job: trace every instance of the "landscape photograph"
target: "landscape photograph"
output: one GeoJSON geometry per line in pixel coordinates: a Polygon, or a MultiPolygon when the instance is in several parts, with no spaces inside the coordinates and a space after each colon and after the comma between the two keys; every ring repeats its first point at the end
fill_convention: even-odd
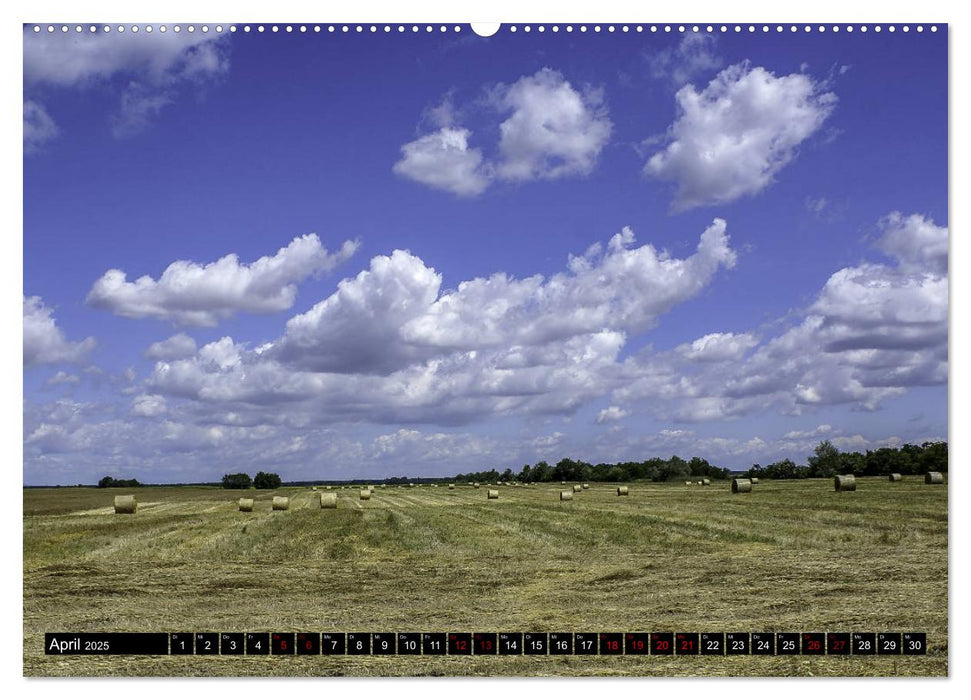
{"type": "Polygon", "coordinates": [[[948,24],[504,24],[486,33],[467,24],[227,24],[25,24],[23,28],[23,675],[31,677],[468,677],[948,677],[948,413],[949,407],[948,24]]]}

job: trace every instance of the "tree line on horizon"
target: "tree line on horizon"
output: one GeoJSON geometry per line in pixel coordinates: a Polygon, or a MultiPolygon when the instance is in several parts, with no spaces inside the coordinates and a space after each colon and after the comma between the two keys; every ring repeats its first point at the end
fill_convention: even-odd
{"type": "Polygon", "coordinates": [[[490,483],[501,481],[539,482],[568,481],[623,482],[639,480],[660,482],[684,479],[688,477],[706,477],[718,479],[728,478],[730,470],[711,465],[706,459],[696,457],[686,460],[676,455],[668,459],[654,458],[638,462],[603,463],[593,464],[568,458],[562,459],[553,466],[542,460],[534,465],[526,464],[518,473],[508,468],[501,473],[494,469],[483,471],[458,474],[454,477],[456,481],[474,481],[490,483]]]}
{"type": "Polygon", "coordinates": [[[744,473],[744,477],[782,479],[819,478],[833,477],[838,474],[852,474],[856,476],[879,476],[895,473],[906,475],[924,474],[930,471],[948,472],[948,443],[944,441],[936,442],[925,442],[920,445],[906,444],[899,447],[884,447],[864,452],[842,452],[828,440],[823,440],[814,449],[814,454],[808,458],[806,465],[797,465],[787,458],[764,467],[757,463],[744,473]]]}

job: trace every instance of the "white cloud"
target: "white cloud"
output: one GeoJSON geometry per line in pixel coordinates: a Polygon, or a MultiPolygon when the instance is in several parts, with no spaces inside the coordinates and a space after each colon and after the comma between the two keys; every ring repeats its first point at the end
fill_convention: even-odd
{"type": "Polygon", "coordinates": [[[947,230],[929,220],[898,217],[897,221],[911,221],[915,225],[887,227],[877,246],[901,257],[896,267],[866,262],[834,272],[796,325],[755,347],[749,334],[737,335],[747,339],[733,361],[723,365],[706,363],[706,353],[693,351],[719,347],[704,338],[669,352],[630,358],[624,363],[625,384],[613,393],[615,401],[626,402],[648,397],[662,414],[681,420],[700,421],[729,419],[769,409],[797,415],[806,407],[848,403],[865,410],[875,410],[887,399],[902,395],[909,387],[939,385],[947,382],[948,282],[941,256],[935,252],[947,238],[947,230]],[[920,241],[927,242],[930,252],[923,255],[920,241]]]}
{"type": "Polygon", "coordinates": [[[629,416],[631,411],[615,406],[609,406],[608,408],[600,410],[595,421],[599,424],[620,420],[629,416]]]}
{"type": "Polygon", "coordinates": [[[499,160],[495,168],[500,178],[518,181],[537,179],[552,179],[572,175],[586,175],[592,170],[601,151],[609,138],[612,127],[600,92],[592,89],[579,92],[557,71],[545,67],[532,76],[525,76],[509,87],[499,86],[492,97],[500,108],[511,110],[512,114],[500,125],[499,160]]]}
{"type": "Polygon", "coordinates": [[[142,129],[156,117],[163,107],[173,101],[179,90],[186,86],[199,85],[225,74],[229,70],[228,34],[194,32],[110,33],[99,32],[64,35],[24,31],[24,84],[28,91],[44,87],[89,89],[95,87],[111,89],[111,81],[122,80],[119,111],[112,120],[115,136],[128,136],[142,129]]]}
{"type": "Polygon", "coordinates": [[[441,128],[402,146],[402,158],[392,167],[395,173],[434,188],[465,196],[480,195],[494,180],[523,181],[590,174],[599,155],[609,138],[612,126],[600,91],[588,88],[578,92],[559,72],[545,68],[530,76],[524,76],[511,85],[497,85],[490,89],[488,103],[509,116],[498,125],[500,136],[495,159],[486,159],[482,150],[468,145],[472,132],[453,123],[456,117],[450,97],[427,115],[441,128]]]}
{"type": "Polygon", "coordinates": [[[722,64],[721,58],[714,53],[716,38],[713,34],[693,33],[686,33],[676,47],[662,50],[648,57],[648,62],[653,78],[669,78],[674,85],[680,87],[696,75],[703,74],[719,68],[722,64]]]}
{"type": "Polygon", "coordinates": [[[481,194],[490,184],[489,168],[485,167],[481,150],[468,148],[468,139],[471,133],[468,129],[444,127],[436,132],[421,137],[402,146],[402,158],[392,167],[395,173],[429,186],[465,196],[481,194]]]}
{"type": "Polygon", "coordinates": [[[755,336],[745,333],[740,334],[726,333],[710,333],[690,343],[679,347],[686,358],[698,362],[714,362],[737,361],[749,350],[758,344],[758,340],[755,336]]]}
{"type": "Polygon", "coordinates": [[[761,67],[751,68],[747,61],[726,68],[700,92],[692,85],[687,85],[677,92],[678,117],[669,130],[669,144],[651,157],[645,165],[645,172],[654,177],[675,182],[678,187],[674,205],[677,210],[733,201],[743,196],[756,194],[769,185],[780,170],[795,157],[797,147],[819,129],[834,108],[838,98],[804,73],[778,77],[761,67]]]}
{"type": "Polygon", "coordinates": [[[49,386],[66,385],[75,385],[79,383],[80,379],[77,375],[67,373],[61,370],[60,369],[57,373],[45,380],[45,384],[49,386]]]}
{"type": "Polygon", "coordinates": [[[270,313],[286,310],[292,306],[296,297],[296,284],[312,274],[329,271],[352,255],[358,244],[354,241],[346,241],[339,252],[330,254],[321,244],[316,234],[309,234],[295,239],[273,256],[265,256],[250,264],[240,263],[236,254],[227,255],[215,262],[203,265],[190,261],[177,261],[168,266],[158,280],[143,276],[129,283],[123,270],[111,269],[95,282],[87,298],[88,305],[129,318],[151,318],[170,321],[183,325],[212,326],[240,311],[255,313],[270,313]]]}
{"type": "Polygon", "coordinates": [[[822,424],[811,430],[804,430],[802,431],[796,430],[788,432],[782,437],[785,439],[801,439],[819,437],[829,434],[833,431],[832,425],[822,424]]]}
{"type": "Polygon", "coordinates": [[[23,108],[23,142],[24,152],[29,154],[35,152],[46,143],[56,137],[60,132],[59,128],[46,111],[43,106],[32,100],[25,98],[23,108]]]}
{"type": "Polygon", "coordinates": [[[147,359],[162,360],[170,360],[187,358],[195,354],[197,350],[197,346],[194,339],[184,333],[179,333],[165,340],[153,343],[145,352],[144,355],[147,359]]]}
{"type": "Polygon", "coordinates": [[[280,359],[314,371],[387,373],[408,364],[446,353],[502,349],[508,363],[528,362],[529,348],[610,329],[638,333],[652,327],[660,316],[708,286],[719,267],[733,267],[735,260],[723,220],[716,219],[702,234],[695,253],[684,259],[672,258],[649,244],[634,248],[634,232],[626,228],[611,239],[604,254],[594,246],[583,256],[569,258],[569,270],[546,279],[539,275],[518,280],[501,273],[460,283],[455,290],[439,295],[441,276],[415,255],[402,251],[372,259],[371,269],[340,283],[337,293],[288,322],[286,334],[274,351],[280,359]]]}
{"type": "Polygon", "coordinates": [[[45,305],[39,296],[25,297],[23,301],[23,362],[25,368],[43,364],[72,363],[81,363],[95,346],[95,340],[91,337],[79,342],[68,341],[61,329],[57,327],[52,308],[45,305]]]}
{"type": "Polygon", "coordinates": [[[651,328],[662,314],[706,288],[719,268],[735,262],[723,221],[717,220],[702,234],[695,254],[679,260],[648,245],[636,247],[629,229],[615,236],[607,246],[592,246],[584,256],[570,258],[567,271],[545,278],[539,275],[520,280],[501,274],[460,283],[456,289],[441,293],[441,276],[413,254],[403,251],[373,258],[368,269],[339,283],[337,291],[305,313],[291,318],[282,337],[253,350],[227,337],[203,347],[191,358],[158,362],[147,384],[150,391],[223,406],[249,405],[273,414],[285,404],[288,415],[302,415],[319,424],[344,421],[462,424],[493,416],[516,414],[569,414],[591,399],[603,396],[621,380],[617,358],[629,335],[651,328]]]}
{"type": "Polygon", "coordinates": [[[489,453],[496,449],[495,440],[472,434],[425,433],[415,430],[402,428],[392,433],[379,435],[372,441],[371,450],[372,458],[380,459],[411,460],[415,463],[432,462],[446,462],[456,473],[470,459],[489,453]]]}
{"type": "Polygon", "coordinates": [[[165,397],[158,395],[150,395],[142,394],[134,398],[132,402],[132,414],[136,416],[149,417],[153,417],[161,415],[167,412],[167,403],[165,397]]]}
{"type": "Polygon", "coordinates": [[[946,275],[948,266],[948,232],[946,228],[935,225],[933,221],[924,216],[916,214],[905,216],[898,212],[893,212],[879,222],[882,233],[877,245],[882,251],[897,259],[900,267],[906,271],[924,271],[938,275],[946,275]]]}

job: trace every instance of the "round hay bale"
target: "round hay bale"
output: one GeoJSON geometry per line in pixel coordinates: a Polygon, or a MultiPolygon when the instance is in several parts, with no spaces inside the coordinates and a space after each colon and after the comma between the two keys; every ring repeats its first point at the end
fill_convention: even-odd
{"type": "Polygon", "coordinates": [[[321,493],[319,497],[321,509],[336,509],[338,506],[337,494],[331,493],[321,493]]]}
{"type": "Polygon", "coordinates": [[[137,510],[137,502],[134,495],[120,495],[114,497],[114,510],[116,514],[134,514],[137,510]]]}
{"type": "Polygon", "coordinates": [[[477,482],[472,484],[473,488],[477,489],[480,488],[479,482],[478,484],[477,482]]]}
{"type": "Polygon", "coordinates": [[[329,486],[325,486],[325,489],[329,491],[332,490],[332,486],[328,485],[329,486]]]}
{"type": "Polygon", "coordinates": [[[360,491],[360,500],[370,500],[372,493],[369,489],[364,489],[360,491]]]}
{"type": "Polygon", "coordinates": [[[759,478],[757,477],[752,477],[748,480],[754,485],[757,485],[759,482],[759,478]]]}
{"type": "Polygon", "coordinates": [[[893,473],[889,474],[889,481],[892,482],[897,482],[902,481],[902,475],[899,473],[893,473]]]}
{"type": "Polygon", "coordinates": [[[573,499],[573,495],[574,491],[561,491],[559,495],[559,501],[568,501],[573,499]]]}
{"type": "Polygon", "coordinates": [[[737,478],[732,480],[731,489],[732,493],[748,493],[752,491],[752,482],[748,479],[737,478]]]}
{"type": "Polygon", "coordinates": [[[254,499],[250,498],[240,498],[238,501],[238,510],[241,512],[252,512],[254,507],[254,499]]]}
{"type": "Polygon", "coordinates": [[[583,483],[581,487],[584,491],[585,490],[589,489],[589,484],[587,483],[583,483]]]}
{"type": "Polygon", "coordinates": [[[685,481],[685,485],[687,486],[691,486],[693,482],[689,481],[685,481]]]}
{"type": "Polygon", "coordinates": [[[314,486],[312,487],[312,491],[317,491],[318,489],[318,487],[314,486]]]}
{"type": "Polygon", "coordinates": [[[450,490],[454,490],[455,488],[455,484],[448,484],[448,489],[450,490]]]}
{"type": "Polygon", "coordinates": [[[580,485],[574,485],[572,489],[573,492],[581,492],[583,487],[580,485]]]}
{"type": "Polygon", "coordinates": [[[835,491],[839,492],[848,491],[856,491],[856,483],[854,475],[850,474],[851,475],[839,475],[835,476],[834,481],[835,491]]]}
{"type": "Polygon", "coordinates": [[[617,487],[617,495],[620,496],[628,496],[629,494],[629,487],[625,486],[621,486],[617,487]]]}
{"type": "Polygon", "coordinates": [[[497,490],[490,489],[487,493],[487,498],[490,499],[498,499],[499,497],[499,491],[497,490]]]}
{"type": "Polygon", "coordinates": [[[279,510],[284,511],[289,509],[290,502],[288,497],[274,496],[272,500],[272,510],[279,510]]]}
{"type": "Polygon", "coordinates": [[[561,481],[561,485],[566,485],[566,481],[561,481]]]}
{"type": "Polygon", "coordinates": [[[702,481],[703,485],[707,485],[706,486],[711,484],[711,480],[708,478],[704,478],[702,481]]]}
{"type": "Polygon", "coordinates": [[[944,478],[943,473],[939,472],[928,472],[925,476],[925,484],[944,484],[944,478]]]}

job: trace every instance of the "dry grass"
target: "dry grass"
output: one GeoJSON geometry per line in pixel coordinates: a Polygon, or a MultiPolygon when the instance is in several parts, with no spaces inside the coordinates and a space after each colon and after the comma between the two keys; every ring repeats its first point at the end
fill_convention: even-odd
{"type": "Polygon", "coordinates": [[[353,491],[339,491],[340,509],[320,510],[317,495],[303,488],[244,493],[258,500],[253,514],[239,514],[236,503],[243,492],[201,488],[139,489],[137,515],[114,517],[111,489],[30,489],[24,491],[24,675],[732,675],[945,675],[947,671],[947,487],[928,488],[918,479],[896,483],[862,478],[857,493],[834,493],[831,481],[763,482],[751,497],[733,498],[724,481],[712,489],[688,489],[661,484],[639,484],[620,500],[613,485],[595,484],[567,509],[558,503],[559,484],[510,491],[490,504],[472,489],[391,489],[379,499],[361,502],[353,491]],[[612,630],[683,631],[926,631],[929,653],[926,657],[645,657],[442,658],[382,657],[245,658],[235,657],[46,657],[42,651],[44,631],[181,631],[199,631],[612,630]],[[267,500],[274,495],[290,496],[290,511],[272,513],[267,500]],[[739,591],[758,605],[737,605],[739,591]]]}

